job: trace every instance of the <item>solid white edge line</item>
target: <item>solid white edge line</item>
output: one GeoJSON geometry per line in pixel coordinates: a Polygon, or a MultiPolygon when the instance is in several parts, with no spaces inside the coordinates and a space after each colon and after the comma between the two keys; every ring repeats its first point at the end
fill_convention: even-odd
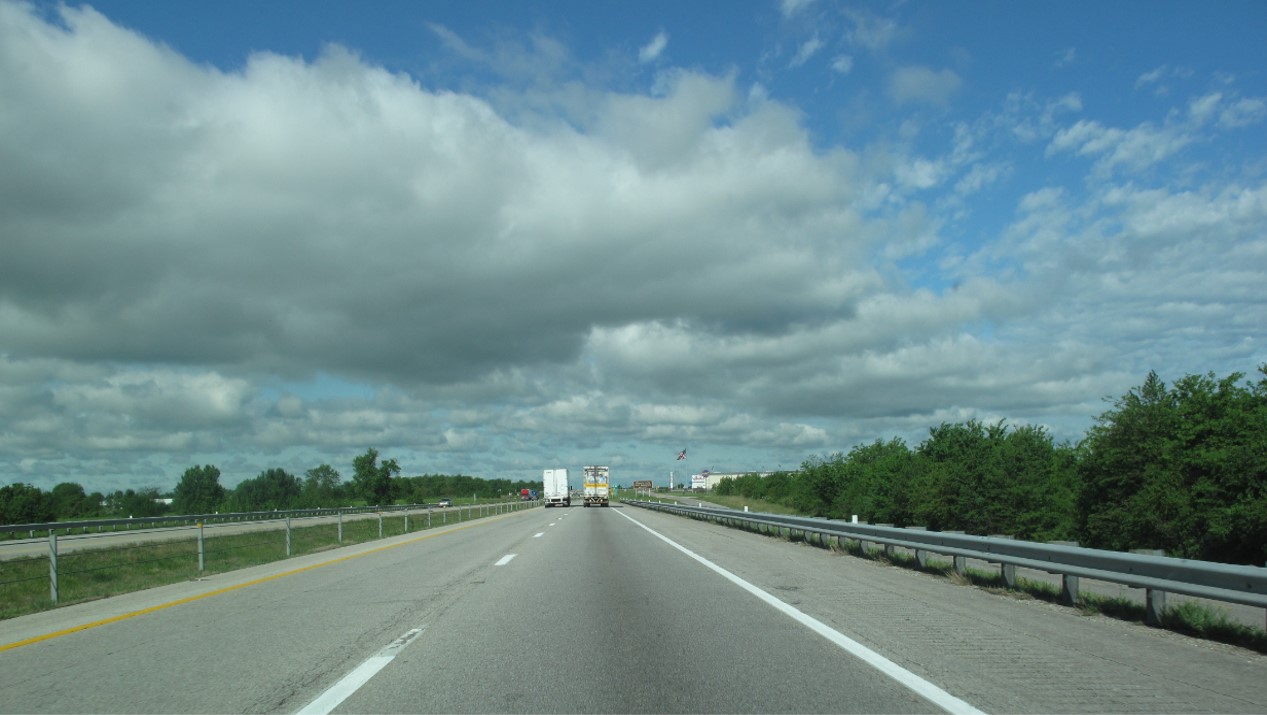
{"type": "Polygon", "coordinates": [[[516,557],[516,554],[507,554],[494,564],[496,566],[502,566],[507,564],[516,557]]]}
{"type": "Polygon", "coordinates": [[[646,531],[787,615],[939,707],[955,715],[986,715],[982,711],[872,650],[809,615],[782,601],[761,589],[686,548],[622,512],[616,512],[646,531]]]}
{"type": "Polygon", "coordinates": [[[297,715],[327,715],[354,693],[393,660],[395,656],[419,634],[422,629],[413,629],[404,635],[346,675],[307,706],[298,711],[297,715]]]}

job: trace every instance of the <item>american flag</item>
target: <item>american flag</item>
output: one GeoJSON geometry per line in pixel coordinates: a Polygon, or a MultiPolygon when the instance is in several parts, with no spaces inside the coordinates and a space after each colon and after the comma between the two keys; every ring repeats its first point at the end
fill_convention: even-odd
{"type": "Polygon", "coordinates": [[[677,457],[677,460],[685,460],[687,457],[687,450],[685,449],[681,451],[680,451],[677,457]]]}

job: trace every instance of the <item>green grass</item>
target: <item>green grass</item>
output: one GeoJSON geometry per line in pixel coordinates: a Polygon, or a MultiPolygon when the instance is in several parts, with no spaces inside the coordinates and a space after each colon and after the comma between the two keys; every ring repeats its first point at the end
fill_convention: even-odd
{"type": "MultiPolygon", "coordinates": [[[[198,573],[197,536],[176,540],[67,552],[58,556],[59,599],[56,607],[51,598],[49,559],[45,556],[0,561],[0,620],[64,606],[147,589],[286,559],[285,529],[280,526],[273,530],[234,535],[216,536],[209,531],[204,541],[204,572],[198,573]]],[[[291,528],[291,556],[298,556],[379,539],[379,519],[371,518],[344,520],[342,545],[338,540],[338,525],[333,523],[291,528]]],[[[405,515],[385,515],[382,520],[384,538],[405,534],[405,515]]],[[[432,512],[431,528],[468,520],[452,509],[432,512]]],[[[427,529],[427,514],[410,514],[409,533],[427,529]]]]}

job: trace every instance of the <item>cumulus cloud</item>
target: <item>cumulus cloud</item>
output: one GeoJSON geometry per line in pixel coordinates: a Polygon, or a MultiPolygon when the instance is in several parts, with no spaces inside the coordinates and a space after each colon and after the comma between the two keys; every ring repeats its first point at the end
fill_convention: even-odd
{"type": "MultiPolygon", "coordinates": [[[[582,464],[599,452],[630,470],[658,468],[649,453],[664,444],[667,462],[685,443],[723,445],[730,468],[794,466],[807,455],[893,434],[918,434],[938,420],[993,416],[1047,421],[1068,438],[1112,395],[1163,360],[1205,371],[1215,353],[1246,359],[1258,339],[1267,197],[1251,172],[1208,184],[1148,182],[1148,171],[1182,158],[1185,147],[1264,120],[1263,101],[1226,87],[1194,98],[1158,120],[1116,125],[1086,115],[1082,98],[1017,92],[980,118],[931,126],[912,117],[872,144],[823,146],[798,108],[740,73],[659,66],[650,85],[576,81],[568,48],[545,35],[486,44],[435,24],[445,57],[507,80],[485,91],[434,87],[333,44],[310,59],[259,51],[229,71],[190,60],[87,9],[59,8],[53,20],[13,2],[0,4],[0,420],[0,475],[53,483],[107,473],[118,486],[171,485],[184,466],[214,462],[234,481],[280,464],[298,472],[324,461],[341,466],[372,445],[410,470],[526,476],[551,462],[582,464]],[[966,200],[981,196],[994,227],[965,239],[966,200]],[[1069,172],[1024,172],[1021,157],[1035,154],[1069,172]],[[1013,149],[1044,141],[1047,153],[1013,149]]],[[[947,108],[964,82],[956,72],[907,64],[889,76],[890,108],[947,108]]],[[[892,48],[901,31],[894,23],[854,12],[848,43],[867,53],[892,48]]],[[[643,62],[661,59],[669,37],[662,31],[638,53],[643,62]]],[[[837,56],[834,71],[852,72],[852,57],[837,56]]],[[[823,51],[813,40],[800,46],[805,59],[823,51]]],[[[784,2],[783,13],[804,12],[804,3],[784,2]]]]}

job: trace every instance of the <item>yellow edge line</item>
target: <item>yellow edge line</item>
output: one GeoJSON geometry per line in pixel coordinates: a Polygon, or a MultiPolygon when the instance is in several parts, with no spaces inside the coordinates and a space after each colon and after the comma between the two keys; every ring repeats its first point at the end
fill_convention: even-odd
{"type": "MultiPolygon", "coordinates": [[[[445,535],[489,522],[481,520],[475,523],[456,527],[440,533],[427,534],[413,539],[375,548],[359,553],[350,555],[272,575],[197,595],[96,621],[11,643],[0,645],[0,652],[6,651],[140,616],[248,587],[260,584],[368,555],[411,544],[427,539],[445,535]]],[[[501,519],[508,515],[484,518],[487,519],[501,519]]]]}

